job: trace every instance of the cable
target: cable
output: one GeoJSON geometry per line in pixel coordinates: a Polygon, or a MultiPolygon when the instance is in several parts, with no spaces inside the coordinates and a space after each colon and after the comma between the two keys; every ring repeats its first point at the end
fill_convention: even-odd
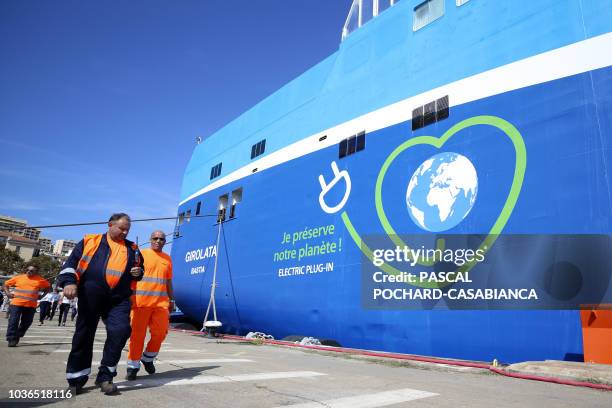
{"type": "MultiPolygon", "coordinates": [[[[104,225],[108,224],[108,220],[103,222],[93,222],[81,223],[65,224],[47,225],[35,226],[13,227],[0,227],[0,230],[9,231],[14,231],[26,229],[42,229],[51,228],[72,227],[77,226],[100,225],[104,225]]],[[[172,217],[147,218],[145,219],[132,219],[131,222],[144,222],[164,220],[175,220],[179,218],[177,215],[172,217]]],[[[216,217],[218,214],[205,214],[203,215],[198,215],[190,216],[190,218],[199,218],[216,217]]]]}

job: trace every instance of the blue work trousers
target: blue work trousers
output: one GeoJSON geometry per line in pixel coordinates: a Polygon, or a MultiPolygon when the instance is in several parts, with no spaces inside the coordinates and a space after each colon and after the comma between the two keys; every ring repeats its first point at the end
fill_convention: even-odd
{"type": "Polygon", "coordinates": [[[23,337],[33,321],[36,310],[36,307],[30,307],[10,305],[9,309],[10,313],[6,336],[6,341],[19,340],[19,338],[23,337]]]}

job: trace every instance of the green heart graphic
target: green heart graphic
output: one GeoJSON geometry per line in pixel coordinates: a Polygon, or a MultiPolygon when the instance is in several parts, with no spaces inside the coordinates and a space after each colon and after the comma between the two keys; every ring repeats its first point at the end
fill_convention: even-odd
{"type": "MultiPolygon", "coordinates": [[[[519,131],[510,123],[503,119],[493,116],[476,116],[459,122],[446,131],[440,138],[429,136],[419,136],[406,141],[396,148],[387,158],[382,166],[377,179],[375,189],[375,203],[378,216],[383,228],[393,242],[400,247],[407,246],[398,236],[390,224],[383,207],[382,198],[382,187],[385,176],[389,168],[398,155],[408,148],[418,145],[430,145],[439,149],[454,135],[465,128],[477,125],[487,125],[495,127],[502,131],[512,142],[515,150],[515,167],[513,180],[508,196],[500,214],[488,234],[479,247],[485,253],[490,249],[505,226],[514,208],[521,190],[525,173],[527,160],[525,143],[519,131]]],[[[364,243],[354,227],[347,213],[343,211],[341,215],[343,221],[352,238],[366,256],[372,261],[373,257],[371,249],[364,243]]],[[[385,263],[380,267],[384,272],[394,275],[402,273],[394,267],[385,263]]],[[[471,262],[463,265],[457,272],[469,271],[477,262],[471,262]]],[[[435,284],[414,284],[423,287],[439,287],[435,284]]],[[[429,266],[433,263],[419,261],[419,265],[429,266]]],[[[438,241],[438,248],[443,248],[444,244],[438,241]]]]}

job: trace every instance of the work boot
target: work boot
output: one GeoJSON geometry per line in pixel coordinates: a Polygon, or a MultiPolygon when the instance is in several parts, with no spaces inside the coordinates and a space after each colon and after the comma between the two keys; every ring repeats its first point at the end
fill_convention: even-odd
{"type": "Polygon", "coordinates": [[[125,379],[129,381],[133,381],[136,380],[138,369],[133,368],[129,368],[128,367],[127,372],[125,379]]]}
{"type": "Polygon", "coordinates": [[[116,385],[111,382],[113,381],[104,381],[100,382],[96,382],[96,385],[100,387],[101,391],[106,395],[112,395],[117,393],[118,389],[116,385]]]}
{"type": "Polygon", "coordinates": [[[8,347],[16,347],[17,343],[18,345],[18,340],[8,340],[8,347]]]}
{"type": "Polygon", "coordinates": [[[83,385],[70,385],[68,389],[69,392],[70,390],[71,396],[72,397],[73,397],[77,395],[82,394],[83,390],[83,385]]]}
{"type": "Polygon", "coordinates": [[[155,367],[153,363],[154,362],[145,362],[141,360],[141,362],[143,365],[145,369],[148,374],[154,374],[156,371],[155,367]]]}

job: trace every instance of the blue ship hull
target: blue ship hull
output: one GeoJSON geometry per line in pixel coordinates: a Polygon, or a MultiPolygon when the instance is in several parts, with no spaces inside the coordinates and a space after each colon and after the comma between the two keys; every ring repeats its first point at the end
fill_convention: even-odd
{"type": "MultiPolygon", "coordinates": [[[[290,160],[252,170],[244,177],[235,177],[220,185],[210,184],[205,191],[187,195],[178,212],[201,210],[201,214],[217,214],[219,197],[241,188],[242,200],[235,206],[235,217],[223,224],[217,247],[218,227],[214,218],[192,218],[179,226],[180,236],[173,242],[174,286],[179,308],[188,316],[201,322],[208,304],[215,258],[217,262],[216,306],[224,332],[241,334],[259,330],[280,338],[295,334],[335,340],[344,346],[433,356],[488,361],[496,358],[504,362],[551,359],[568,360],[580,359],[583,352],[580,314],[575,310],[369,310],[361,304],[361,250],[355,234],[387,234],[380,221],[375,198],[377,178],[384,162],[397,147],[408,140],[422,136],[440,137],[459,122],[482,116],[498,118],[511,124],[520,134],[525,147],[524,175],[519,194],[501,231],[511,234],[609,234],[612,230],[611,173],[612,153],[612,67],[605,66],[585,71],[455,104],[451,101],[467,99],[456,92],[450,93],[451,105],[449,117],[413,131],[410,111],[405,113],[404,120],[367,132],[365,148],[340,160],[337,143],[302,154],[290,160]],[[349,173],[352,183],[350,195],[341,211],[331,214],[322,210],[319,200],[321,189],[319,177],[332,178],[331,162],[349,173]],[[333,252],[328,245],[325,254],[290,257],[280,252],[334,242],[333,252]],[[320,237],[311,237],[295,245],[286,236],[321,226],[320,237]],[[302,265],[304,274],[294,273],[302,265]]],[[[496,127],[480,124],[463,129],[439,147],[420,143],[399,155],[385,174],[381,198],[388,222],[398,234],[420,234],[424,232],[410,219],[406,205],[406,188],[415,169],[428,158],[443,151],[459,153],[471,160],[478,173],[478,198],[465,220],[446,232],[453,234],[487,234],[498,220],[516,177],[517,152],[511,141],[496,127]]],[[[332,189],[326,198],[330,203],[340,203],[346,190],[340,185],[332,189]]],[[[606,287],[605,298],[612,298],[612,287],[606,287]]],[[[321,135],[313,143],[327,143],[321,135]]]]}

